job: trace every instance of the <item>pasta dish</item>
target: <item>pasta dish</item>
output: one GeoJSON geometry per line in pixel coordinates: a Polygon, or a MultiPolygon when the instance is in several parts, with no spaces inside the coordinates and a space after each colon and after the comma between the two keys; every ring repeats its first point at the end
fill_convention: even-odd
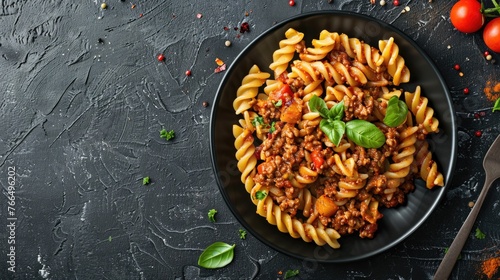
{"type": "Polygon", "coordinates": [[[410,81],[410,72],[393,38],[380,40],[377,48],[344,34],[323,30],[310,46],[306,45],[303,33],[290,28],[274,53],[267,73],[254,64],[243,79],[233,102],[235,113],[241,116],[238,124],[233,125],[234,144],[242,183],[256,207],[256,212],[281,231],[308,242],[339,248],[338,238],[345,235],[356,234],[363,238],[373,238],[378,230],[378,220],[382,218],[380,207],[392,208],[405,203],[406,196],[415,189],[414,179],[422,179],[428,189],[445,184],[426,140],[428,134],[439,132],[439,123],[419,85],[409,92],[397,87],[410,81]]]}

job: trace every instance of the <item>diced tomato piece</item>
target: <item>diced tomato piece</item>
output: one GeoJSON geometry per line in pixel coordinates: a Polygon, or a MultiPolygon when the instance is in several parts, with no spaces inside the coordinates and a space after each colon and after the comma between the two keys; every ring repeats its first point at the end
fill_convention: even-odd
{"type": "Polygon", "coordinates": [[[311,158],[313,162],[315,168],[318,169],[323,165],[325,161],[319,150],[314,150],[311,154],[311,158]]]}
{"type": "Polygon", "coordinates": [[[284,84],[282,87],[275,91],[271,93],[270,92],[269,99],[275,101],[277,101],[276,102],[281,100],[283,104],[292,99],[294,94],[289,85],[288,84],[284,84]]]}

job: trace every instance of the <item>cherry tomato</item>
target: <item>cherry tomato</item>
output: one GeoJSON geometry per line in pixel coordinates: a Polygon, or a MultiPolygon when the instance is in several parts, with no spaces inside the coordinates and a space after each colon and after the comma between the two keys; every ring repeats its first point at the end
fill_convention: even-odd
{"type": "Polygon", "coordinates": [[[461,32],[466,33],[472,33],[477,31],[483,26],[484,22],[484,17],[481,11],[481,4],[476,0],[460,0],[454,4],[450,12],[450,18],[452,23],[455,28],[461,32]]]}
{"type": "Polygon", "coordinates": [[[318,150],[314,150],[311,154],[311,158],[313,162],[316,169],[318,169],[323,165],[325,160],[324,159],[321,154],[318,150]]]}
{"type": "Polygon", "coordinates": [[[483,32],[483,39],[485,43],[491,50],[495,52],[500,53],[500,18],[495,18],[486,24],[486,25],[483,32]]]}
{"type": "Polygon", "coordinates": [[[288,84],[284,84],[283,86],[274,92],[272,92],[269,96],[270,99],[274,101],[278,101],[281,100],[282,102],[282,104],[284,104],[288,101],[291,100],[294,94],[289,85],[288,84]]]}

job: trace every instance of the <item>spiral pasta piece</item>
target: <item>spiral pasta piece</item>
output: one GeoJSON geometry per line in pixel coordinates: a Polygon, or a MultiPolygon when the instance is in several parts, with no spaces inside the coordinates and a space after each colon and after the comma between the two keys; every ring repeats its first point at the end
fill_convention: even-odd
{"type": "Polygon", "coordinates": [[[417,146],[416,159],[417,165],[420,172],[420,176],[425,182],[427,188],[431,189],[436,186],[444,186],[444,179],[442,173],[438,171],[438,167],[436,162],[432,158],[432,153],[429,149],[429,145],[427,141],[423,140],[418,140],[416,146],[417,146]]]}
{"type": "Polygon", "coordinates": [[[405,83],[409,81],[410,76],[410,72],[405,63],[404,58],[399,55],[399,47],[395,43],[393,36],[387,40],[379,40],[379,49],[382,53],[382,56],[384,60],[384,63],[387,68],[388,73],[390,74],[393,79],[392,81],[395,86],[400,85],[400,83],[405,83]]]}
{"type": "Polygon", "coordinates": [[[237,125],[233,125],[233,135],[235,139],[234,145],[237,151],[235,156],[238,162],[237,165],[238,169],[241,173],[241,180],[244,185],[247,192],[250,192],[254,185],[253,176],[255,173],[255,167],[257,163],[257,160],[255,156],[255,147],[253,143],[252,131],[249,129],[245,129],[237,125]]]}
{"type": "Polygon", "coordinates": [[[288,67],[288,63],[292,60],[295,54],[297,45],[300,44],[303,39],[304,35],[303,33],[299,32],[292,28],[289,28],[285,33],[286,39],[281,40],[279,43],[279,48],[273,54],[273,61],[270,65],[269,68],[274,71],[274,75],[276,78],[286,71],[288,67]]]}
{"type": "Polygon", "coordinates": [[[365,43],[361,41],[357,38],[349,38],[349,36],[345,34],[341,34],[339,37],[339,43],[343,48],[349,57],[355,59],[359,62],[363,64],[367,64],[371,69],[377,71],[375,72],[380,72],[380,67],[384,62],[384,58],[378,50],[365,43]]]}
{"type": "Polygon", "coordinates": [[[421,96],[421,87],[417,86],[414,93],[409,92],[405,92],[405,100],[408,107],[410,111],[414,114],[415,118],[417,124],[422,124],[427,132],[439,132],[439,121],[434,116],[434,109],[428,106],[428,98],[421,96]]]}
{"type": "Polygon", "coordinates": [[[333,49],[338,42],[339,38],[338,33],[332,33],[326,30],[320,32],[319,39],[313,39],[312,42],[313,48],[307,48],[305,52],[298,54],[301,60],[310,62],[324,59],[333,49]]]}
{"type": "Polygon", "coordinates": [[[289,76],[289,78],[294,78],[298,77],[302,79],[306,85],[318,80],[326,80],[328,85],[333,85],[334,83],[343,85],[347,83],[352,86],[358,86],[366,84],[368,81],[363,72],[354,66],[349,67],[337,61],[327,62],[329,61],[316,61],[311,63],[298,60],[293,62],[289,76]]]}
{"type": "Polygon", "coordinates": [[[254,100],[258,93],[259,88],[265,83],[266,79],[270,77],[270,74],[265,72],[261,72],[257,65],[253,65],[249,71],[249,73],[243,78],[241,86],[238,89],[236,95],[237,96],[233,102],[233,106],[237,115],[249,109],[252,105],[252,101],[254,100]]]}

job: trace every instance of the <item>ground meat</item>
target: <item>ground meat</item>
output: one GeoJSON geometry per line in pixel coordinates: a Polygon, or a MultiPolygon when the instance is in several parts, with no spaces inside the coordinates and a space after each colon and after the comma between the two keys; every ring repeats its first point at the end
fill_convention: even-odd
{"type": "Polygon", "coordinates": [[[343,99],[345,108],[344,113],[345,113],[344,120],[347,121],[357,118],[358,119],[366,120],[372,113],[374,105],[374,100],[370,95],[366,95],[363,90],[359,89],[360,90],[354,90],[354,94],[350,97],[345,95],[343,99]]]}

